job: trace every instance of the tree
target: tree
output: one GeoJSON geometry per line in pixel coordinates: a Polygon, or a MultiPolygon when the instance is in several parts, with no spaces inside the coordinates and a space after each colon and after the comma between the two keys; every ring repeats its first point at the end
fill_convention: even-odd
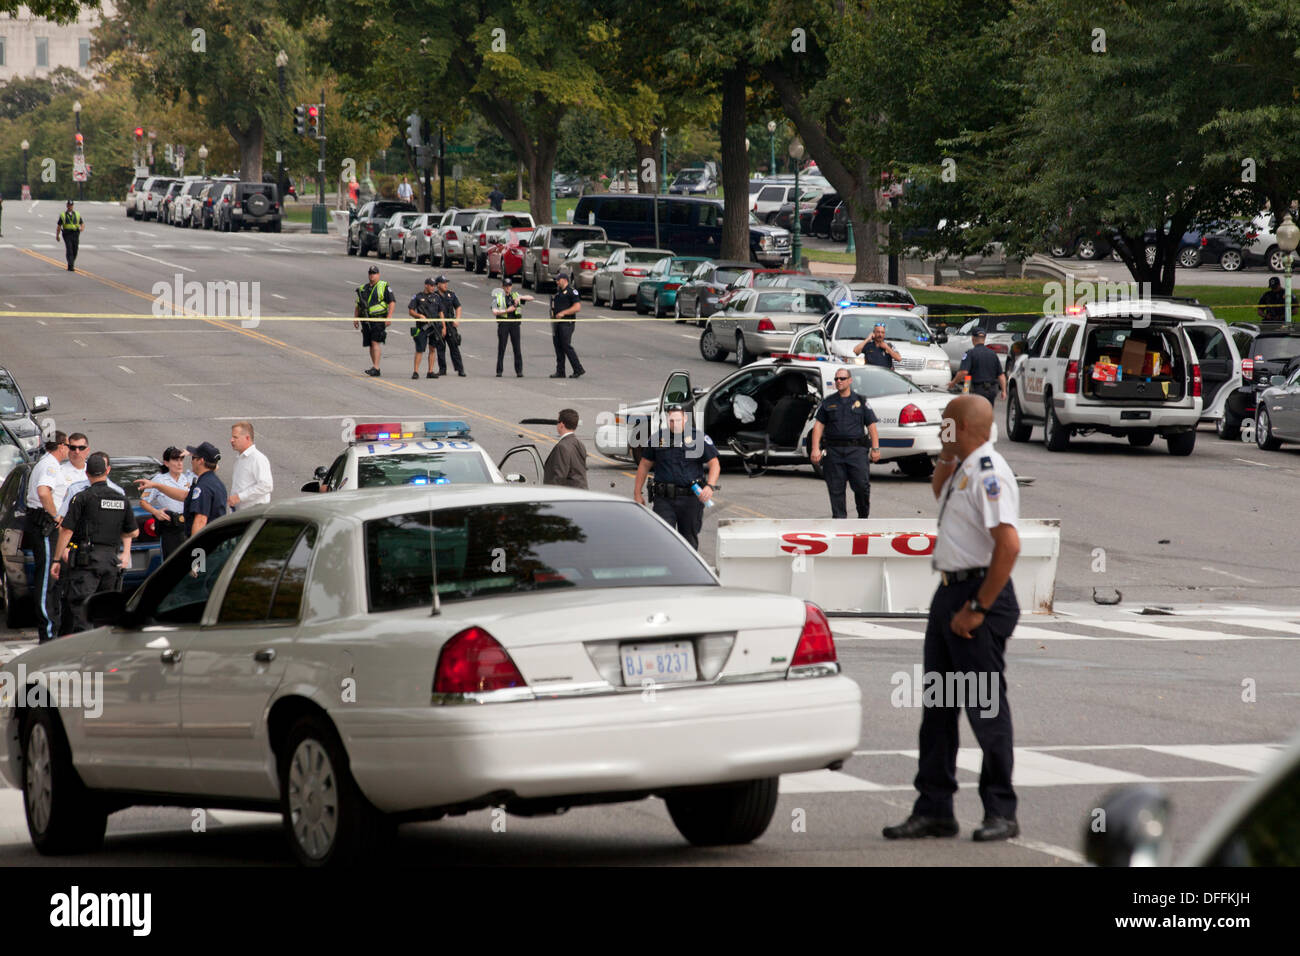
{"type": "Polygon", "coordinates": [[[61,24],[71,23],[77,20],[82,8],[93,9],[99,7],[98,3],[81,3],[76,0],[0,0],[0,12],[12,17],[18,14],[20,7],[24,7],[35,17],[39,17],[61,24]]]}

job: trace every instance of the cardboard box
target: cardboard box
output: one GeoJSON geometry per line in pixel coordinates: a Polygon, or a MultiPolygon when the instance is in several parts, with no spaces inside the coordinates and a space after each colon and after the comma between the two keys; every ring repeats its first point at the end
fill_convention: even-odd
{"type": "Polygon", "coordinates": [[[1158,376],[1162,374],[1162,368],[1164,368],[1162,353],[1157,351],[1147,351],[1145,357],[1141,374],[1145,376],[1158,376]]]}
{"type": "Polygon", "coordinates": [[[1092,378],[1094,381],[1111,382],[1118,381],[1120,371],[1119,367],[1108,362],[1100,361],[1092,366],[1092,378]]]}
{"type": "Polygon", "coordinates": [[[1121,354],[1120,364],[1126,375],[1141,376],[1147,353],[1147,343],[1145,339],[1130,337],[1124,342],[1121,354]]]}

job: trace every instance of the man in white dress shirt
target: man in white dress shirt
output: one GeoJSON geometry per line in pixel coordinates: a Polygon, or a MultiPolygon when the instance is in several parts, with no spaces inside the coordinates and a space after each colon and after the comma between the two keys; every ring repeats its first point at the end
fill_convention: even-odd
{"type": "Polygon", "coordinates": [[[33,550],[35,567],[30,586],[37,612],[38,638],[41,643],[58,637],[60,610],[60,591],[57,579],[51,578],[50,569],[58,557],[55,552],[59,527],[59,514],[66,495],[67,483],[60,466],[68,459],[68,440],[63,432],[56,432],[45,441],[46,453],[33,468],[29,477],[25,504],[27,508],[27,542],[33,550]]]}
{"type": "Polygon", "coordinates": [[[231,479],[230,492],[227,503],[232,510],[269,502],[273,486],[272,472],[269,460],[254,444],[254,431],[251,423],[245,421],[232,425],[231,444],[237,455],[231,479]]]}

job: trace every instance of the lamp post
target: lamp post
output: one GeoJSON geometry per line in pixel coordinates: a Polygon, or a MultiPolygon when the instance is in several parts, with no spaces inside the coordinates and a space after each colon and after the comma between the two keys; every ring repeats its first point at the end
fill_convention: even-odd
{"type": "Polygon", "coordinates": [[[792,255],[795,269],[799,269],[801,262],[799,199],[800,190],[799,185],[799,175],[800,163],[805,152],[804,145],[797,136],[791,142],[789,148],[789,154],[795,162],[795,215],[793,221],[792,255]]]}
{"type": "Polygon", "coordinates": [[[667,192],[667,146],[668,128],[661,128],[660,132],[661,136],[661,159],[658,192],[662,194],[667,192]]]}
{"type": "Polygon", "coordinates": [[[1300,228],[1295,225],[1289,213],[1284,216],[1282,223],[1278,228],[1276,234],[1279,249],[1287,254],[1285,290],[1285,321],[1289,324],[1292,320],[1292,275],[1294,252],[1300,242],[1300,228]]]}
{"type": "MultiPolygon", "coordinates": [[[[286,199],[284,193],[285,174],[283,158],[284,139],[282,125],[278,136],[279,145],[276,152],[278,169],[277,178],[277,191],[281,192],[279,199],[282,208],[286,199]]],[[[276,54],[275,63],[277,69],[278,87],[283,105],[286,92],[286,69],[289,59],[287,52],[282,49],[276,54]]]]}
{"type": "Polygon", "coordinates": [[[200,172],[201,175],[206,176],[206,159],[208,155],[208,150],[206,145],[201,145],[198,151],[198,155],[201,167],[200,172]]]}
{"type": "MultiPolygon", "coordinates": [[[[82,105],[78,99],[73,105],[75,128],[75,139],[74,156],[79,157],[83,156],[82,139],[80,128],[80,114],[82,109],[82,105]]],[[[78,201],[84,199],[84,181],[78,180],[78,201]]],[[[78,161],[74,158],[74,166],[78,165],[78,161]]]]}
{"type": "Polygon", "coordinates": [[[749,138],[746,136],[745,143],[745,147],[747,162],[747,178],[750,174],[750,168],[751,164],[749,156],[751,145],[749,138]]]}
{"type": "MultiPolygon", "coordinates": [[[[20,145],[23,153],[23,191],[31,195],[27,181],[27,177],[29,162],[29,150],[30,144],[28,140],[23,139],[20,145]]],[[[27,196],[22,197],[27,199],[27,196]]]]}
{"type": "Polygon", "coordinates": [[[151,129],[148,133],[147,160],[147,164],[150,168],[153,173],[154,159],[153,145],[157,137],[157,132],[151,129]]]}
{"type": "Polygon", "coordinates": [[[770,136],[770,153],[769,176],[774,176],[776,171],[775,168],[775,132],[777,125],[775,121],[769,121],[767,126],[770,136]]]}

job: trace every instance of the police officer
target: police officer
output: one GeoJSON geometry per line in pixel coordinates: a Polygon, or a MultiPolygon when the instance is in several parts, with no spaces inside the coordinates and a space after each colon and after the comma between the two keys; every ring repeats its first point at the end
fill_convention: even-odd
{"type": "Polygon", "coordinates": [[[512,346],[516,376],[523,377],[523,367],[520,342],[521,316],[521,304],[526,301],[533,301],[533,297],[514,292],[512,280],[509,276],[503,276],[500,289],[492,290],[492,310],[497,322],[497,344],[496,377],[501,377],[507,340],[512,346]]]}
{"type": "Polygon", "coordinates": [[[61,237],[65,245],[65,250],[67,265],[67,271],[75,271],[74,266],[78,251],[80,236],[84,230],[84,222],[80,214],[75,211],[73,200],[69,199],[66,205],[66,210],[58,218],[56,229],[56,241],[61,237]]]}
{"type": "Polygon", "coordinates": [[[217,448],[209,442],[203,442],[197,446],[187,446],[196,478],[185,502],[184,517],[189,538],[199,533],[209,521],[227,514],[228,491],[215,472],[221,457],[217,448]]]}
{"type": "Polygon", "coordinates": [[[466,377],[460,350],[461,339],[458,325],[462,310],[461,302],[455,292],[449,289],[447,277],[439,275],[436,281],[436,294],[442,320],[442,336],[435,341],[440,374],[445,376],[447,372],[446,351],[450,351],[452,364],[459,377],[466,377]]]}
{"type": "MultiPolygon", "coordinates": [[[[72,498],[64,525],[59,534],[58,547],[60,555],[71,546],[64,586],[72,619],[69,633],[88,629],[85,602],[92,595],[101,591],[121,590],[122,573],[130,568],[132,539],[136,530],[134,511],[124,493],[109,486],[107,477],[111,469],[108,455],[96,451],[88,457],[86,469],[89,486],[72,498]]],[[[57,577],[63,574],[56,564],[53,572],[57,577]]]]}
{"type": "Polygon", "coordinates": [[[999,396],[1006,399],[1006,380],[1001,361],[996,353],[985,344],[986,334],[985,329],[977,328],[972,334],[972,346],[963,356],[958,373],[949,384],[950,390],[958,385],[967,373],[971,377],[971,393],[982,396],[993,404],[999,396]]]}
{"type": "Polygon", "coordinates": [[[415,294],[408,304],[408,314],[416,320],[411,329],[415,349],[414,366],[411,378],[418,379],[421,360],[428,346],[427,378],[433,379],[438,377],[434,370],[434,351],[431,346],[434,340],[441,340],[443,323],[439,321],[428,321],[441,316],[441,303],[435,290],[435,280],[431,277],[424,281],[423,290],[415,294]]]}
{"type": "Polygon", "coordinates": [[[55,639],[59,634],[61,592],[57,576],[52,573],[60,553],[57,549],[60,519],[59,514],[66,496],[67,482],[61,466],[69,457],[66,433],[58,431],[45,444],[46,454],[37,462],[29,476],[25,502],[27,511],[26,541],[33,551],[34,571],[31,586],[37,613],[38,641],[43,642],[55,639]]]}
{"type": "Polygon", "coordinates": [[[853,487],[858,518],[868,518],[870,509],[869,464],[879,461],[880,450],[876,416],[864,396],[853,391],[849,368],[839,367],[833,375],[837,393],[824,399],[815,413],[815,422],[811,436],[811,462],[820,465],[828,489],[833,518],[847,518],[845,482],[853,487]]]}
{"type": "Polygon", "coordinates": [[[978,787],[986,816],[973,836],[976,841],[1002,840],[1018,836],[1017,799],[1012,787],[1013,741],[1011,714],[1007,703],[1004,649],[1020,615],[1010,575],[1019,553],[1017,484],[1010,467],[990,442],[994,408],[979,396],[962,395],[949,402],[943,420],[953,422],[952,441],[944,441],[931,485],[939,504],[938,530],[932,561],[941,578],[930,607],[923,652],[926,679],[943,683],[938,704],[928,703],[922,713],[918,772],[914,782],[919,795],[906,822],[883,829],[888,839],[956,836],[958,827],[953,808],[960,709],[964,706],[984,758],[978,787]],[[988,688],[972,702],[966,689],[972,686],[988,688]]]}
{"type": "Polygon", "coordinates": [[[553,341],[555,350],[557,371],[550,378],[565,378],[565,362],[566,356],[572,368],[571,378],[581,377],[585,371],[571,343],[575,325],[574,317],[581,309],[580,293],[570,286],[570,275],[562,270],[556,277],[557,290],[552,298],[551,307],[553,341]]]}
{"type": "Polygon", "coordinates": [[[687,436],[685,432],[686,413],[682,405],[670,405],[666,407],[668,429],[659,432],[654,442],[643,450],[634,482],[634,501],[644,505],[643,487],[653,464],[654,478],[652,488],[654,496],[653,510],[680,534],[696,550],[706,504],[712,498],[720,473],[720,462],[713,441],[701,432],[687,436]]]}
{"type": "Polygon", "coordinates": [[[870,338],[865,339],[854,348],[854,354],[863,355],[866,364],[878,366],[893,370],[895,361],[901,361],[901,354],[886,341],[886,325],[882,323],[877,323],[870,338]]]}
{"type": "Polygon", "coordinates": [[[386,340],[386,328],[390,326],[397,299],[387,283],[379,278],[379,266],[372,265],[368,271],[368,282],[356,289],[356,299],[354,329],[360,328],[364,347],[368,347],[372,365],[364,374],[379,378],[381,373],[379,368],[383,344],[386,340]]]}

